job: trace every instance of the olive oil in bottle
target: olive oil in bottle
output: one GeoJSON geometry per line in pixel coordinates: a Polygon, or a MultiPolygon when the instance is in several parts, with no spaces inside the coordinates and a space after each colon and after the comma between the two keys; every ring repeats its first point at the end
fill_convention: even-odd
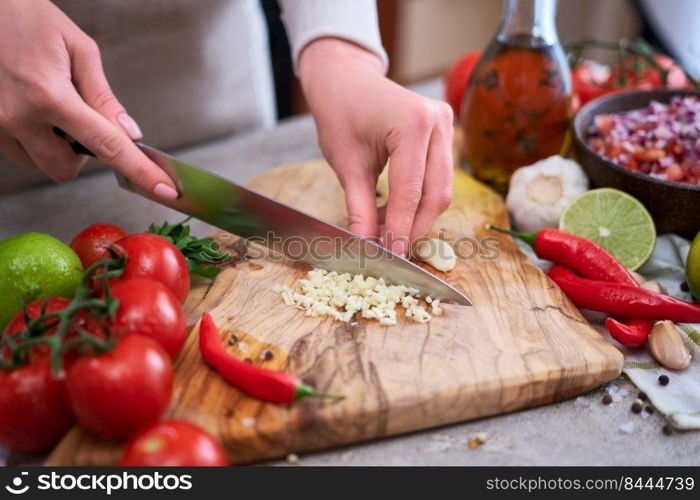
{"type": "Polygon", "coordinates": [[[516,169],[560,152],[567,144],[571,115],[571,78],[565,54],[557,36],[555,25],[556,0],[507,0],[504,18],[496,36],[488,46],[471,77],[463,98],[460,122],[464,137],[462,154],[475,176],[501,192],[506,193],[510,177],[516,169]]]}

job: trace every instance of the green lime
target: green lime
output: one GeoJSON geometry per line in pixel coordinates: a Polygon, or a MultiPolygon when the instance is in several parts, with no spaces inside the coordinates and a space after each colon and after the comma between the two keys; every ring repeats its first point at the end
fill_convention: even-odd
{"type": "Polygon", "coordinates": [[[52,236],[41,233],[26,233],[0,241],[0,332],[7,323],[25,304],[37,299],[56,295],[68,298],[73,297],[82,277],[82,267],[79,258],[71,248],[52,236]]]}
{"type": "Polygon", "coordinates": [[[656,231],[654,223],[648,211],[637,199],[621,191],[610,188],[600,188],[585,192],[573,200],[562,213],[559,222],[559,228],[595,242],[611,253],[629,270],[636,270],[646,262],[654,250],[656,239],[656,231]]]}
{"type": "Polygon", "coordinates": [[[694,239],[691,245],[689,253],[686,262],[686,275],[689,287],[692,294],[696,300],[700,301],[700,231],[694,239]]]}

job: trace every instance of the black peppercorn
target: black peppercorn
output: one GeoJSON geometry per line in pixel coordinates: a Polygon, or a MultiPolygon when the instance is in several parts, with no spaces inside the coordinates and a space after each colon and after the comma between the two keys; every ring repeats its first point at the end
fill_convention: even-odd
{"type": "Polygon", "coordinates": [[[640,400],[645,401],[649,398],[645,392],[639,392],[638,397],[640,400]]]}
{"type": "Polygon", "coordinates": [[[669,377],[666,375],[660,375],[658,378],[658,383],[663,386],[664,386],[668,385],[669,381],[669,377]]]}
{"type": "Polygon", "coordinates": [[[663,433],[668,436],[672,434],[673,432],[673,430],[670,424],[669,425],[668,423],[664,425],[662,429],[663,433]]]}
{"type": "Polygon", "coordinates": [[[631,408],[632,412],[636,414],[642,413],[641,412],[643,407],[640,401],[636,401],[632,404],[631,408]]]}
{"type": "Polygon", "coordinates": [[[644,409],[645,412],[650,415],[654,413],[654,408],[650,406],[647,405],[644,409]]]}
{"type": "Polygon", "coordinates": [[[266,361],[272,360],[274,356],[271,350],[265,350],[262,354],[262,359],[266,361]]]}
{"type": "Polygon", "coordinates": [[[681,283],[680,286],[681,291],[685,292],[689,292],[690,291],[688,282],[686,281],[685,281],[681,283]]]}
{"type": "Polygon", "coordinates": [[[613,401],[613,399],[611,395],[609,394],[605,394],[602,399],[602,403],[605,405],[610,405],[613,401]]]}

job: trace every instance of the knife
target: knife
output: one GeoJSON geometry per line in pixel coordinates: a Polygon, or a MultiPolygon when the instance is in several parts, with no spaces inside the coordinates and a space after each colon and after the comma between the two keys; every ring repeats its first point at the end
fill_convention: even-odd
{"type": "MultiPolygon", "coordinates": [[[[135,144],[172,178],[180,195],[176,200],[162,200],[154,197],[140,189],[120,173],[115,173],[120,186],[156,202],[234,234],[260,243],[292,260],[304,262],[313,266],[343,273],[362,274],[384,279],[388,283],[416,287],[422,295],[462,305],[472,305],[465,295],[427,271],[370,240],[358,236],[348,231],[200,168],[189,165],[161,151],[140,143],[135,144]]],[[[78,142],[70,142],[75,153],[95,156],[78,142]]],[[[59,129],[56,134],[65,137],[59,129]]]]}

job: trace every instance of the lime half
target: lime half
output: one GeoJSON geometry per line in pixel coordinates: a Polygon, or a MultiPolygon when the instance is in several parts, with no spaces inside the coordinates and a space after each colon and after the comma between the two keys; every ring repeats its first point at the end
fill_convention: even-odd
{"type": "Polygon", "coordinates": [[[637,199],[621,191],[610,188],[600,188],[585,192],[573,200],[565,209],[560,217],[559,228],[593,241],[607,250],[614,256],[629,270],[636,270],[646,262],[654,250],[656,239],[656,231],[654,223],[648,211],[637,199]]]}
{"type": "Polygon", "coordinates": [[[38,298],[47,298],[51,296],[73,297],[82,277],[82,266],[78,257],[72,249],[52,236],[41,233],[26,233],[0,241],[0,332],[4,328],[7,322],[26,304],[38,298]]]}

